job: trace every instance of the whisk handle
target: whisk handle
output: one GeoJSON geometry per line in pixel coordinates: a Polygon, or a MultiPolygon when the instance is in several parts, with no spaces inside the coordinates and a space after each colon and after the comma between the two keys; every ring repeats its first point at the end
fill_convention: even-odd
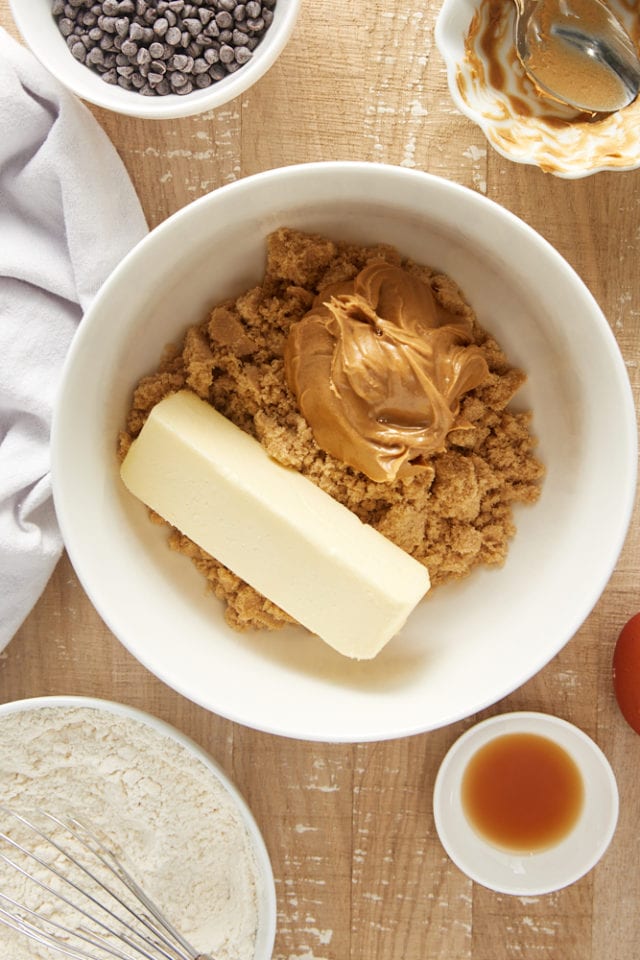
{"type": "Polygon", "coordinates": [[[199,954],[195,959],[196,960],[213,960],[213,958],[208,955],[203,954],[199,954]]]}

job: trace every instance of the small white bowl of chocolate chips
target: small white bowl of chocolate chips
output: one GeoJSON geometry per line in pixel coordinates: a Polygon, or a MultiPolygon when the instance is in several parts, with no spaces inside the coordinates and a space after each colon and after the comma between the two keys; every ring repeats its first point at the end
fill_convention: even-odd
{"type": "Polygon", "coordinates": [[[95,105],[122,114],[149,119],[164,119],[197,114],[223,105],[248,89],[275,63],[291,36],[299,11],[301,0],[108,0],[11,0],[13,17],[27,45],[46,68],[79,97],[95,105]]]}

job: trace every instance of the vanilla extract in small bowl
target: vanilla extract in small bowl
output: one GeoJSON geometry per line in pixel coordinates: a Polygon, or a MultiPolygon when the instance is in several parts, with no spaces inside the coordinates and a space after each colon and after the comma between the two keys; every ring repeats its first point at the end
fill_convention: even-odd
{"type": "Polygon", "coordinates": [[[554,892],[579,880],[596,865],[607,850],[616,828],[619,802],[615,777],[606,756],[589,736],[572,724],[555,716],[533,712],[515,712],[491,717],[469,729],[453,743],[442,762],[435,781],[433,803],[435,826],[445,851],[460,870],[476,882],[496,892],[520,896],[533,896],[554,892]]]}
{"type": "Polygon", "coordinates": [[[540,851],[560,842],[576,825],[584,804],[584,783],[579,769],[569,753],[548,737],[530,733],[512,733],[500,735],[478,749],[469,762],[463,776],[461,788],[463,809],[471,825],[489,842],[507,850],[526,852],[540,851]]]}

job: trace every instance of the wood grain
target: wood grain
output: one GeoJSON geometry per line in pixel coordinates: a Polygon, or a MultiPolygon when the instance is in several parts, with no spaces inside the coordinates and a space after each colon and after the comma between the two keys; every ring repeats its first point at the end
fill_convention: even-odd
{"type": "MultiPolygon", "coordinates": [[[[48,694],[84,694],[134,704],[174,724],[204,746],[228,771],[252,806],[272,857],[278,892],[277,960],[638,960],[640,886],[639,794],[640,740],[621,720],[611,690],[611,656],[619,628],[640,606],[640,534],[637,508],[619,563],[593,613],[562,652],[532,680],[481,716],[512,709],[542,709],[573,721],[596,739],[612,762],[621,791],[620,825],[607,855],[591,874],[565,891],[541,898],[501,897],[473,884],[448,861],[435,833],[430,801],[436,770],[449,745],[479,716],[427,735],[365,745],[306,744],[251,731],[202,710],[176,694],[137,663],[103,625],[64,556],[38,604],[0,658],[0,702],[48,694]]],[[[361,159],[398,164],[439,174],[486,194],[528,222],[552,243],[584,279],[607,316],[624,355],[636,400],[640,395],[640,275],[637,250],[640,237],[640,171],[565,181],[510,163],[488,149],[481,131],[454,110],[432,34],[439,4],[378,0],[349,4],[306,0],[294,37],[277,64],[253,89],[222,109],[193,118],[158,123],[125,118],[91,108],[124,159],[152,227],[195,198],[243,176],[285,164],[330,159],[361,159]]],[[[7,0],[0,0],[0,24],[16,35],[7,0]]]]}

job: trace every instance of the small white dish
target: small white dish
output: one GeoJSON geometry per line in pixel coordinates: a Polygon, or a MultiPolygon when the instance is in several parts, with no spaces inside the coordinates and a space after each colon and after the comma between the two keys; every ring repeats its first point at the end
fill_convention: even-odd
{"type": "Polygon", "coordinates": [[[437,832],[449,858],[472,880],[496,892],[513,895],[530,896],[550,893],[574,883],[591,870],[604,854],[615,832],[619,805],[617,786],[613,772],[605,756],[593,740],[572,724],[554,716],[536,712],[515,712],[491,717],[468,730],[453,744],[441,764],[434,786],[434,815],[437,832]],[[567,835],[552,847],[533,853],[515,853],[500,849],[483,838],[471,825],[463,809],[461,794],[462,779],[471,759],[481,747],[498,736],[517,733],[536,734],[552,741],[568,753],[581,772],[584,788],[584,800],[576,823],[567,835]]]}
{"type": "Polygon", "coordinates": [[[173,93],[166,96],[144,96],[134,90],[129,90],[105,82],[99,74],[74,58],[52,15],[51,0],[9,0],[13,18],[25,42],[44,67],[63,84],[80,98],[99,107],[124,115],[146,119],[169,119],[191,116],[221,107],[253,86],[274,64],[290,40],[300,12],[300,0],[279,0],[274,11],[274,18],[248,63],[205,89],[196,89],[183,96],[173,93]]]}
{"type": "MultiPolygon", "coordinates": [[[[623,110],[593,117],[539,95],[533,83],[525,74],[516,56],[513,40],[514,5],[508,1],[498,7],[487,0],[443,0],[435,28],[436,46],[445,63],[450,93],[456,108],[479,126],[494,149],[503,157],[517,163],[533,165],[560,178],[577,179],[603,171],[630,171],[640,166],[640,97],[623,110]]],[[[637,37],[640,24],[640,8],[623,0],[609,0],[609,6],[631,35],[637,37]]]]}

